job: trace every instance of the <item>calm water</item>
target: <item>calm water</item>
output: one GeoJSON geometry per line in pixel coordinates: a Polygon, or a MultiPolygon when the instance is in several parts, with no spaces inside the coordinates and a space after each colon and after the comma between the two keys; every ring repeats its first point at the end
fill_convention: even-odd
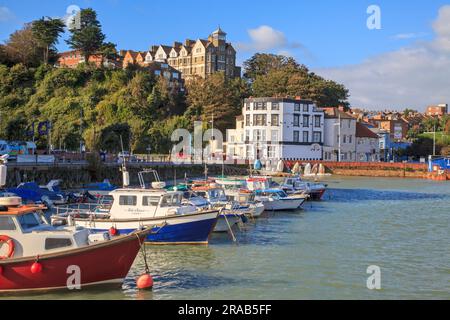
{"type": "Polygon", "coordinates": [[[328,182],[330,189],[323,202],[305,204],[305,210],[289,213],[275,213],[238,233],[238,245],[232,244],[227,235],[214,235],[209,246],[169,247],[147,246],[147,253],[155,283],[153,291],[139,292],[135,289],[134,278],[144,270],[141,256],[137,259],[122,289],[113,289],[52,295],[28,296],[35,299],[246,299],[450,299],[450,183],[419,180],[329,177],[328,182]],[[366,289],[366,270],[369,265],[378,265],[381,269],[381,290],[373,291],[366,289]]]}

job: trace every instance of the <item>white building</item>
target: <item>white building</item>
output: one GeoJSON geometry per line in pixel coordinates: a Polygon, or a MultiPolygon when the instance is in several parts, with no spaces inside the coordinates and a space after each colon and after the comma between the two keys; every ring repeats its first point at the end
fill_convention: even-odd
{"type": "Polygon", "coordinates": [[[236,159],[253,160],[257,159],[275,161],[280,159],[287,160],[321,160],[324,135],[324,113],[311,101],[298,99],[276,98],[249,98],[244,101],[242,116],[237,118],[237,128],[227,130],[227,155],[236,159]]]}
{"type": "Polygon", "coordinates": [[[355,136],[356,130],[356,124],[357,120],[348,114],[336,108],[324,108],[325,115],[324,128],[325,133],[323,151],[323,160],[328,161],[338,161],[340,153],[341,161],[356,161],[356,140],[355,136]]]}
{"type": "Polygon", "coordinates": [[[379,136],[361,123],[356,123],[356,161],[361,162],[375,162],[380,160],[380,140],[379,136]]]}

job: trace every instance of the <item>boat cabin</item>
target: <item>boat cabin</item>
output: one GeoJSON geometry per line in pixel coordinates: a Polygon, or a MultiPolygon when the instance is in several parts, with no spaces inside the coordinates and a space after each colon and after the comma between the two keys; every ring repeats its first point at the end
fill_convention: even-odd
{"type": "Polygon", "coordinates": [[[256,196],[259,197],[265,197],[272,198],[276,199],[287,198],[288,196],[286,192],[280,189],[268,189],[264,190],[257,190],[256,192],[256,196]]]}
{"type": "Polygon", "coordinates": [[[0,256],[8,258],[13,258],[31,256],[46,253],[50,253],[83,246],[88,245],[90,231],[86,229],[72,226],[62,227],[56,227],[49,224],[45,219],[42,211],[46,207],[34,205],[22,205],[20,197],[2,197],[0,200],[0,235],[7,239],[12,239],[12,244],[7,245],[0,243],[0,256]],[[12,245],[15,250],[10,250],[12,245]]]}
{"type": "Polygon", "coordinates": [[[252,191],[270,189],[273,183],[273,182],[271,177],[261,176],[253,176],[255,177],[250,177],[246,179],[247,188],[252,191]]]}
{"type": "Polygon", "coordinates": [[[199,196],[203,197],[208,200],[211,204],[223,203],[227,203],[228,201],[227,197],[223,188],[219,187],[209,186],[205,186],[203,187],[199,187],[193,188],[193,191],[199,196]]]}
{"type": "Polygon", "coordinates": [[[162,217],[181,214],[191,213],[195,211],[195,207],[187,206],[183,205],[183,192],[179,191],[168,191],[164,189],[134,189],[128,188],[124,189],[117,189],[109,193],[113,198],[113,202],[110,211],[110,219],[128,219],[162,217]]]}

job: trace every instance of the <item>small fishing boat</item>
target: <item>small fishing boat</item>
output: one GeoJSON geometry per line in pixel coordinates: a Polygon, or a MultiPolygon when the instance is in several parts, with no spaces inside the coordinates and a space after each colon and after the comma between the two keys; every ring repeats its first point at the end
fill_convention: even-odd
{"type": "Polygon", "coordinates": [[[262,202],[265,206],[265,210],[271,211],[286,210],[294,210],[300,208],[308,196],[300,194],[288,196],[282,189],[275,187],[278,185],[268,176],[253,176],[246,179],[246,183],[248,190],[257,192],[255,199],[262,202]]]}
{"type": "Polygon", "coordinates": [[[216,178],[215,183],[223,188],[226,196],[229,201],[233,201],[238,203],[242,206],[248,206],[253,209],[252,213],[249,215],[253,218],[259,218],[264,211],[264,205],[260,202],[255,200],[255,192],[246,189],[246,183],[245,179],[234,177],[229,177],[225,178],[223,177],[221,178],[216,178]]]}
{"type": "Polygon", "coordinates": [[[196,195],[205,199],[210,207],[218,209],[221,211],[216,225],[214,229],[215,232],[227,232],[234,226],[242,222],[247,222],[246,214],[253,214],[253,210],[248,206],[242,206],[238,203],[234,202],[228,200],[223,188],[222,188],[213,184],[203,186],[193,187],[192,190],[196,195]]]}
{"type": "Polygon", "coordinates": [[[263,203],[255,199],[255,192],[250,191],[246,189],[225,189],[225,193],[228,199],[231,201],[238,203],[243,207],[247,206],[252,210],[248,215],[252,218],[258,218],[262,215],[265,210],[265,207],[263,203]]]}
{"type": "Polygon", "coordinates": [[[160,189],[121,188],[115,190],[110,193],[113,199],[110,209],[97,210],[94,208],[83,210],[57,207],[57,215],[52,216],[52,220],[58,220],[64,224],[68,217],[73,217],[75,224],[96,231],[104,231],[114,227],[120,234],[131,232],[144,226],[152,226],[153,233],[149,234],[146,241],[153,244],[207,244],[211,233],[216,224],[219,213],[219,209],[199,209],[194,206],[186,206],[182,204],[183,192],[160,189]]]}
{"type": "Polygon", "coordinates": [[[57,205],[64,204],[68,202],[68,195],[60,190],[59,185],[61,180],[51,180],[48,184],[44,186],[40,186],[35,182],[25,182],[21,183],[15,188],[8,188],[7,191],[13,193],[22,198],[24,202],[40,203],[44,203],[48,205],[57,205]]]}
{"type": "Polygon", "coordinates": [[[314,183],[302,180],[298,175],[294,177],[290,177],[285,179],[281,187],[287,194],[307,194],[311,200],[317,200],[315,201],[321,200],[323,196],[326,191],[327,185],[320,183],[314,183]]]}
{"type": "Polygon", "coordinates": [[[88,286],[110,284],[121,285],[150,230],[146,229],[136,231],[132,233],[113,237],[107,232],[96,234],[87,229],[74,226],[70,223],[66,226],[54,226],[45,222],[42,211],[45,207],[37,205],[22,205],[20,197],[1,197],[0,202],[0,294],[15,294],[23,292],[46,291],[59,289],[84,288],[88,286]]]}
{"type": "Polygon", "coordinates": [[[110,183],[111,182],[107,179],[106,179],[102,182],[101,182],[86,184],[82,189],[82,191],[85,191],[94,196],[99,197],[109,195],[110,192],[118,188],[118,187],[110,183]]]}
{"type": "Polygon", "coordinates": [[[265,210],[270,211],[295,210],[299,209],[306,200],[306,196],[302,195],[287,195],[283,190],[279,189],[267,189],[263,190],[256,190],[256,199],[260,201],[264,204],[265,210]]]}

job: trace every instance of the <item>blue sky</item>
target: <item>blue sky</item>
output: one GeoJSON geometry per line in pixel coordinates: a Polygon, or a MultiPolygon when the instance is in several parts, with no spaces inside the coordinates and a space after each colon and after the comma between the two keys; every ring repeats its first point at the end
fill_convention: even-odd
{"type": "MultiPolygon", "coordinates": [[[[368,59],[376,59],[390,53],[416,47],[422,42],[432,42],[436,35],[433,25],[437,18],[440,8],[444,7],[445,2],[440,0],[418,1],[389,1],[385,0],[371,1],[340,1],[336,0],[310,1],[289,0],[281,1],[254,1],[246,0],[211,1],[201,0],[188,2],[175,0],[169,1],[82,0],[58,1],[43,0],[37,1],[26,0],[18,1],[10,1],[0,0],[0,40],[6,40],[9,34],[22,26],[22,24],[44,16],[63,17],[69,5],[76,5],[82,8],[91,7],[96,10],[108,40],[117,44],[119,49],[145,50],[152,44],[171,43],[175,40],[183,40],[187,38],[204,38],[219,25],[228,33],[228,38],[238,49],[238,62],[242,62],[256,51],[260,51],[289,54],[319,73],[333,75],[352,89],[351,81],[339,73],[344,69],[364,65],[368,59]],[[381,9],[382,30],[370,30],[366,27],[367,7],[372,4],[377,4],[381,9]]],[[[391,106],[412,105],[413,99],[382,100],[378,102],[376,94],[354,101],[355,104],[374,107],[378,103],[391,106]]],[[[57,49],[64,50],[68,48],[62,39],[57,49]]],[[[448,99],[440,94],[439,99],[448,99]]]]}

